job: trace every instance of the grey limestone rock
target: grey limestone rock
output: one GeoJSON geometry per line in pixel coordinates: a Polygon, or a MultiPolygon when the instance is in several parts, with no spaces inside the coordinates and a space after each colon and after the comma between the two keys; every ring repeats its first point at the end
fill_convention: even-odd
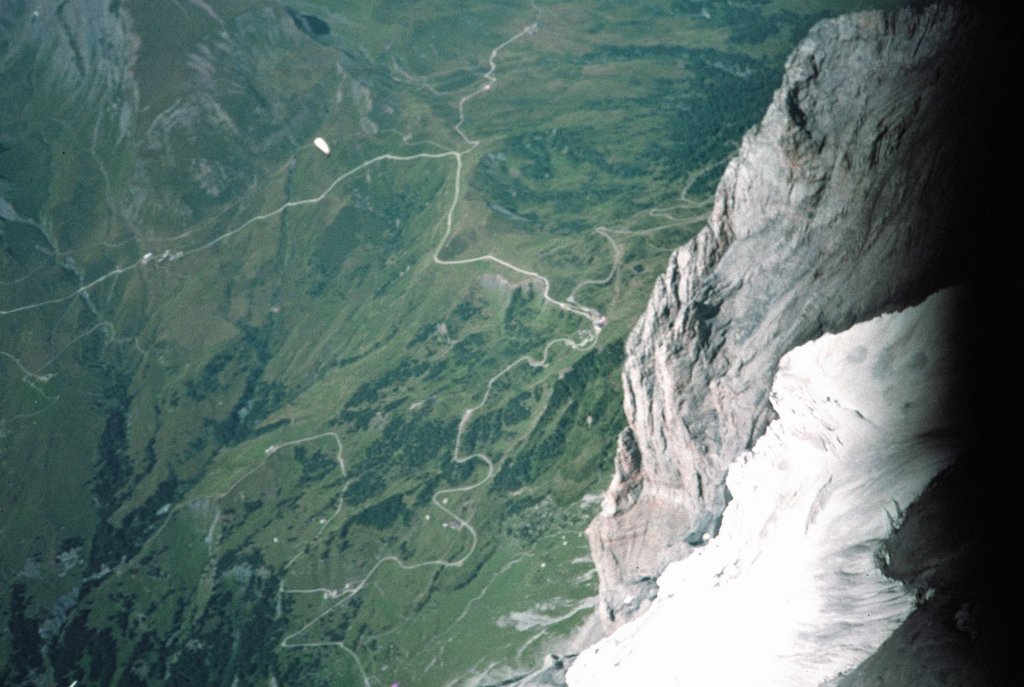
{"type": "Polygon", "coordinates": [[[723,482],[731,460],[753,444],[773,417],[768,395],[779,358],[797,345],[881,314],[918,303],[934,290],[963,278],[961,201],[956,192],[958,161],[970,144],[972,102],[968,91],[978,20],[975,13],[954,4],[891,13],[860,13],[818,23],[787,61],[784,77],[762,122],[747,134],[721,180],[707,225],[690,243],[674,252],[629,340],[623,373],[627,427],[620,436],[615,473],[601,512],[586,530],[600,575],[601,611],[607,628],[613,627],[642,611],[657,592],[656,579],[668,563],[682,558],[715,532],[729,496],[723,482]]]}

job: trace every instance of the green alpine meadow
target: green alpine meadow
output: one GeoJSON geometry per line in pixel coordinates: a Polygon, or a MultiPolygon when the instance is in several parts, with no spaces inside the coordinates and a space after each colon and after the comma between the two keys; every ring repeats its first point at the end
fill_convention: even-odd
{"type": "Polygon", "coordinates": [[[887,3],[814,1],[398,0],[177,0],[0,0],[0,683],[7,685],[511,685],[541,668],[545,655],[576,651],[596,604],[597,579],[582,530],[600,508],[623,420],[620,375],[624,341],[672,251],[701,229],[719,177],[745,131],[759,120],[780,78],[784,58],[812,23],[825,16],[887,3]]]}

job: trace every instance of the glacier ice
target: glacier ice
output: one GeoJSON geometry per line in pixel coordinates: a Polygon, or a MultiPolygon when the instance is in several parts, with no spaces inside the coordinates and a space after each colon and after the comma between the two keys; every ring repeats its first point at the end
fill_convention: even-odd
{"type": "Polygon", "coordinates": [[[649,611],[582,653],[568,673],[569,685],[594,687],[617,685],[819,685],[854,667],[876,650],[915,607],[914,593],[881,573],[882,543],[902,511],[953,458],[955,447],[948,438],[953,419],[948,390],[955,371],[951,319],[963,294],[953,288],[936,293],[920,305],[860,323],[839,334],[828,334],[791,351],[781,360],[772,389],[772,404],[778,416],[751,451],[737,457],[726,480],[733,498],[725,512],[719,535],[688,557],[669,566],[658,581],[659,595],[649,611]]]}

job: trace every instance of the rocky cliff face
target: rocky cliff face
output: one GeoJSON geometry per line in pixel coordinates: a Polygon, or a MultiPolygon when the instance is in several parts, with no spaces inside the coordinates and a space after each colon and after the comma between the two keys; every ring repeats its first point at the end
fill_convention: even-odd
{"type": "Polygon", "coordinates": [[[915,590],[883,574],[876,561],[887,556],[877,548],[904,506],[917,498],[931,480],[950,464],[957,451],[955,399],[958,374],[955,324],[962,299],[962,287],[942,290],[915,307],[862,322],[839,334],[828,334],[790,351],[782,358],[772,386],[771,403],[778,415],[749,453],[741,454],[730,468],[727,483],[733,498],[725,510],[720,534],[684,560],[671,564],[658,579],[659,595],[647,611],[580,655],[568,673],[569,684],[590,687],[641,685],[818,686],[857,666],[875,651],[916,607],[915,590]]]}
{"type": "Polygon", "coordinates": [[[953,5],[893,13],[861,13],[819,23],[789,59],[783,80],[761,124],[749,133],[722,178],[707,228],[672,257],[628,343],[623,377],[628,427],[620,437],[615,473],[601,512],[587,530],[601,582],[601,612],[609,628],[637,615],[656,593],[656,580],[669,562],[683,558],[715,533],[730,496],[724,479],[736,455],[751,448],[774,417],[768,394],[781,356],[798,345],[884,313],[918,303],[940,287],[965,279],[970,232],[963,222],[962,161],[977,141],[972,139],[981,110],[971,96],[981,22],[975,13],[953,5]]]}

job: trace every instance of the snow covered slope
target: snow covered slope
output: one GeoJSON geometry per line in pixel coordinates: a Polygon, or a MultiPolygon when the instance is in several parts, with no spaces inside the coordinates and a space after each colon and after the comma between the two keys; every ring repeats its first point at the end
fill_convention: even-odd
{"type": "Polygon", "coordinates": [[[884,315],[798,347],[783,357],[772,387],[771,402],[778,415],[751,452],[737,457],[726,482],[733,499],[725,511],[720,534],[686,559],[670,565],[658,581],[660,591],[649,611],[583,653],[568,673],[569,685],[819,685],[854,667],[870,655],[916,606],[913,593],[881,573],[885,555],[881,544],[901,512],[953,458],[956,447],[950,444],[949,391],[955,372],[951,326],[961,293],[949,288],[902,312],[884,315]]]}

